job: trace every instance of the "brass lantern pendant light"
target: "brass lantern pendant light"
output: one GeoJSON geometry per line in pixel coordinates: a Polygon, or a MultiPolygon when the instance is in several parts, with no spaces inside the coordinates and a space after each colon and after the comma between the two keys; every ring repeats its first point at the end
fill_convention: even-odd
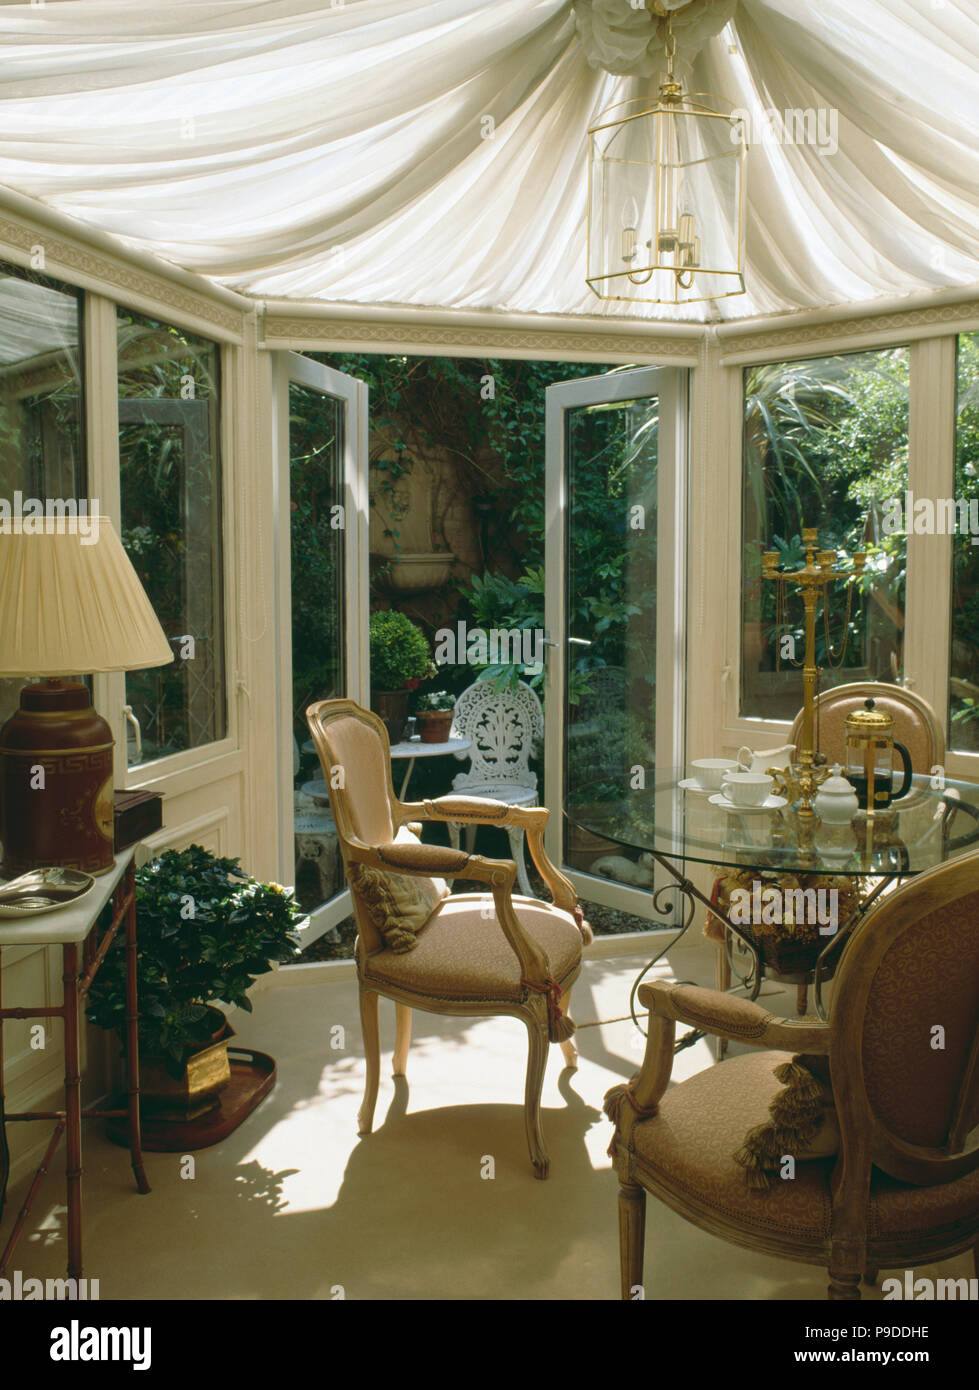
{"type": "Polygon", "coordinates": [[[588,284],[599,298],[675,305],[744,294],[744,183],[747,146],[743,118],[701,100],[716,101],[706,93],[686,95],[674,72],[676,41],[669,18],[666,28],[667,73],[654,106],[638,98],[609,107],[589,130],[588,234],[588,284]]]}

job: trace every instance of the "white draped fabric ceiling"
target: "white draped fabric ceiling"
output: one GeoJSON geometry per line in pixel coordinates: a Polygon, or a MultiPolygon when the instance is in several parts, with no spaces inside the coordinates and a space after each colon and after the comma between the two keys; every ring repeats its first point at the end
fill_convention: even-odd
{"type": "Polygon", "coordinates": [[[969,0],[649,0],[652,14],[621,0],[230,0],[142,5],[132,0],[48,0],[44,5],[0,5],[0,183],[177,263],[260,297],[564,314],[667,317],[660,306],[604,304],[585,285],[586,130],[596,114],[615,101],[655,91],[664,14],[673,10],[679,66],[693,86],[749,112],[747,295],[674,312],[672,316],[735,317],[900,295],[979,282],[979,2],[969,0]],[[778,138],[784,111],[822,112],[821,142],[792,144],[778,138]]]}

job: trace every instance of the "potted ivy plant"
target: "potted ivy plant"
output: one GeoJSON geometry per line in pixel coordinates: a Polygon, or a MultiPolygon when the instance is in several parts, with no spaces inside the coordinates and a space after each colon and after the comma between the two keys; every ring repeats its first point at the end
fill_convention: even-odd
{"type": "Polygon", "coordinates": [[[443,691],[428,692],[418,697],[416,708],[416,717],[421,741],[428,743],[443,743],[448,740],[454,715],[455,699],[451,693],[443,691]]]}
{"type": "Polygon", "coordinates": [[[392,744],[402,741],[407,721],[409,698],[420,682],[434,671],[428,642],[421,629],[405,615],[394,610],[383,610],[370,615],[369,625],[371,671],[372,707],[383,721],[392,744]]]}
{"type": "MultiPolygon", "coordinates": [[[[135,872],[138,954],[137,977],[139,1008],[140,1088],[142,1105],[157,1118],[187,1121],[218,1105],[220,1089],[231,1079],[227,1048],[233,1033],[215,1001],[252,1011],[247,992],[258,976],[297,955],[294,931],[304,915],[290,890],[250,878],[237,859],[217,857],[197,844],[181,851],[167,851],[135,872]]],[[[88,995],[88,1018],[97,1025],[117,1032],[125,1049],[126,1023],[126,949],[120,933],[114,941],[88,995]]]]}

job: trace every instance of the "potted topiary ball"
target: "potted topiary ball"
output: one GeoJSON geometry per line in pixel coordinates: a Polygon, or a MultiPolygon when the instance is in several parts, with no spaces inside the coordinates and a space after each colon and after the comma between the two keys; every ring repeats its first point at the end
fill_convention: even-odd
{"type": "MultiPolygon", "coordinates": [[[[296,927],[305,917],[290,890],[250,878],[236,859],[218,857],[196,844],[182,851],[167,851],[135,872],[138,953],[137,980],[138,991],[141,1106],[156,1119],[191,1121],[219,1104],[219,1092],[231,1079],[226,1047],[233,1033],[214,1001],[252,1011],[247,991],[259,975],[297,955],[296,927]]],[[[114,941],[88,995],[88,1018],[97,1025],[117,1032],[125,1048],[126,1022],[126,949],[121,933],[114,941]]]]}
{"type": "Polygon", "coordinates": [[[402,741],[408,716],[408,704],[411,694],[434,669],[427,640],[419,627],[403,614],[393,610],[371,613],[369,624],[371,668],[372,709],[382,718],[392,744],[402,741]]]}
{"type": "Polygon", "coordinates": [[[454,717],[455,697],[448,692],[442,691],[424,693],[418,698],[416,706],[416,717],[421,742],[430,743],[444,743],[449,739],[452,722],[454,717]]]}

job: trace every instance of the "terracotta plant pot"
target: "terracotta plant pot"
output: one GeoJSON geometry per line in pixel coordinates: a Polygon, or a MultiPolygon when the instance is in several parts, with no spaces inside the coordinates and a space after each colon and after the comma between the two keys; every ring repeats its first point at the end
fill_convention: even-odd
{"type": "Polygon", "coordinates": [[[399,743],[403,740],[408,718],[408,706],[411,692],[407,689],[392,691],[372,691],[371,700],[371,709],[381,717],[392,745],[399,743]]]}
{"type": "Polygon", "coordinates": [[[448,741],[454,714],[454,710],[423,710],[416,713],[417,724],[421,741],[427,743],[443,743],[448,741]]]}
{"type": "Polygon", "coordinates": [[[187,1057],[183,1074],[174,1079],[163,1058],[145,1055],[140,1057],[140,1106],[159,1120],[189,1121],[197,1118],[219,1105],[219,1093],[231,1079],[228,1045],[235,1033],[220,1010],[209,1006],[208,1012],[213,1028],[211,1042],[201,1050],[187,1057]]]}

